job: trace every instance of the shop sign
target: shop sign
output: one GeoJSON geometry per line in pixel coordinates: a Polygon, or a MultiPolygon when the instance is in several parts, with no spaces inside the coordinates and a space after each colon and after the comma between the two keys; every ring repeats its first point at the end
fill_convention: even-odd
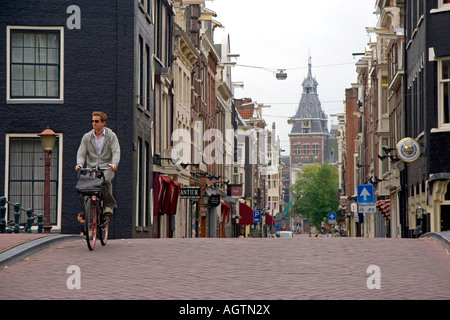
{"type": "Polygon", "coordinates": [[[414,161],[420,156],[421,152],[420,144],[415,140],[411,138],[407,137],[399,141],[396,147],[396,151],[397,157],[401,160],[405,162],[412,162],[414,161]]]}
{"type": "Polygon", "coordinates": [[[183,198],[189,198],[198,199],[200,196],[200,187],[181,187],[180,197],[183,198]]]}

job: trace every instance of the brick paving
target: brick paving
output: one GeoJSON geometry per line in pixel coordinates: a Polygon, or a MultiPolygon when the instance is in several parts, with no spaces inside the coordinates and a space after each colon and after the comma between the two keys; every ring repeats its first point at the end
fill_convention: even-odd
{"type": "MultiPolygon", "coordinates": [[[[299,236],[292,239],[249,238],[245,239],[126,239],[110,240],[104,248],[98,242],[95,251],[90,252],[83,240],[69,241],[46,247],[26,258],[0,270],[0,299],[71,299],[109,299],[184,300],[402,300],[450,300],[450,256],[447,248],[434,239],[336,238],[299,236]],[[368,289],[366,282],[371,275],[366,271],[371,264],[380,267],[380,289],[368,289]],[[79,267],[81,289],[68,289],[67,282],[72,273],[68,272],[68,268],[74,265],[79,267]]],[[[1,235],[0,239],[3,249],[7,238],[19,235],[1,235]]]]}

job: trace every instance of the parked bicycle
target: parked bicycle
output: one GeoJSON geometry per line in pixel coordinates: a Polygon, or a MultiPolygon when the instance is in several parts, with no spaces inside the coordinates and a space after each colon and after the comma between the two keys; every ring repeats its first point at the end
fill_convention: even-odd
{"type": "Polygon", "coordinates": [[[106,184],[104,174],[104,170],[110,170],[110,168],[96,168],[80,168],[78,172],[78,181],[76,187],[77,192],[79,193],[82,204],[82,208],[85,215],[84,232],[89,250],[94,250],[97,238],[98,238],[103,246],[106,245],[108,238],[109,220],[109,216],[104,214],[104,201],[102,191],[106,184]]]}

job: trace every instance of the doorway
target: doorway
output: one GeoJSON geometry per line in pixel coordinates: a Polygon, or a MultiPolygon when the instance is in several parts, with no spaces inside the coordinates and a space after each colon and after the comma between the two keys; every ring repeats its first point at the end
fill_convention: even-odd
{"type": "Polygon", "coordinates": [[[445,231],[450,230],[450,205],[441,205],[441,231],[445,231]]]}

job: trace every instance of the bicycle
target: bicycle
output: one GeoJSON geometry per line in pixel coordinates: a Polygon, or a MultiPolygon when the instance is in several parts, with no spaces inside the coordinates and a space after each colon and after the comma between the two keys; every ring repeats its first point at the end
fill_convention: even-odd
{"type": "Polygon", "coordinates": [[[104,214],[104,202],[102,190],[105,186],[104,170],[109,170],[112,168],[102,168],[96,167],[94,168],[79,168],[78,181],[76,188],[80,196],[82,203],[82,208],[85,215],[84,229],[87,245],[90,251],[94,250],[97,238],[101,241],[102,246],[106,245],[108,239],[109,223],[109,216],[104,214]]]}

